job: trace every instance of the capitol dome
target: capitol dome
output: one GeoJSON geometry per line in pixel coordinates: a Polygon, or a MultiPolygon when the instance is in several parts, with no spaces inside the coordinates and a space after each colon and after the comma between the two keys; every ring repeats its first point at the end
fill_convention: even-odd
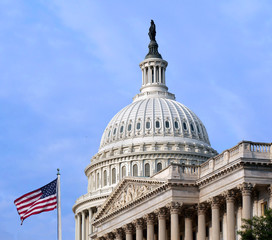
{"type": "Polygon", "coordinates": [[[146,99],[137,100],[124,108],[115,115],[109,123],[105,130],[101,140],[100,151],[104,151],[113,147],[135,144],[142,142],[149,143],[155,142],[158,143],[167,141],[168,142],[177,142],[188,143],[206,146],[210,146],[210,144],[207,132],[201,120],[188,108],[182,104],[172,99],[161,97],[146,96],[146,99]]]}
{"type": "Polygon", "coordinates": [[[208,134],[204,125],[194,112],[182,104],[176,101],[174,94],[169,92],[167,87],[165,74],[168,63],[162,57],[158,50],[158,46],[154,35],[148,45],[149,51],[145,58],[140,64],[140,68],[142,72],[142,78],[140,92],[133,97],[133,102],[118,112],[107,125],[102,136],[98,152],[92,157],[90,162],[85,169],[85,173],[88,179],[88,186],[87,193],[79,198],[73,208],[75,212],[85,211],[87,209],[97,209],[104,201],[123,178],[128,177],[150,177],[166,168],[173,163],[186,165],[191,167],[192,171],[196,171],[195,167],[206,161],[218,153],[210,146],[208,134]]]}

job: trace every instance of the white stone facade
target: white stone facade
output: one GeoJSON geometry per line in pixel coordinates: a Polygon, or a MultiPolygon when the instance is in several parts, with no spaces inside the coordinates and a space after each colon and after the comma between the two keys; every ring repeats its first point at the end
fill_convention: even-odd
{"type": "Polygon", "coordinates": [[[107,126],[102,136],[99,150],[85,170],[88,181],[87,193],[77,199],[73,209],[75,216],[75,240],[103,239],[172,240],[184,239],[189,240],[222,240],[233,240],[238,238],[236,232],[240,228],[243,218],[249,218],[255,215],[261,216],[265,208],[272,205],[272,201],[270,189],[272,182],[272,153],[271,144],[250,142],[244,141],[218,155],[210,145],[208,134],[203,123],[190,109],[175,100],[174,94],[168,92],[165,75],[167,62],[160,58],[148,58],[139,64],[142,71],[142,86],[139,93],[134,97],[133,102],[115,115],[107,126]]]}

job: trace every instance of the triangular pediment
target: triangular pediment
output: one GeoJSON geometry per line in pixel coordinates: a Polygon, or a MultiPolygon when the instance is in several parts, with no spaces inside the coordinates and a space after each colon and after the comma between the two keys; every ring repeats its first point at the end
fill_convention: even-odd
{"type": "Polygon", "coordinates": [[[106,200],[97,213],[95,217],[95,222],[107,216],[121,211],[136,203],[139,203],[148,195],[165,184],[167,182],[148,178],[138,178],[132,177],[134,178],[126,178],[121,181],[106,200]]]}

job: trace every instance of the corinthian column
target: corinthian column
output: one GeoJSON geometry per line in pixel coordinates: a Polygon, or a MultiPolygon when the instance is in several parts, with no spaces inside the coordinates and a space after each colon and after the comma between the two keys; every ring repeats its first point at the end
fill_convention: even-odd
{"type": "Polygon", "coordinates": [[[205,206],[203,204],[199,204],[198,207],[198,240],[205,240],[206,238],[206,230],[205,213],[205,206]]]}
{"type": "Polygon", "coordinates": [[[171,216],[171,240],[178,240],[180,239],[179,224],[179,217],[180,203],[176,202],[171,202],[171,203],[167,205],[169,207],[171,216]]]}
{"type": "Polygon", "coordinates": [[[166,240],[166,220],[167,210],[166,208],[162,208],[157,211],[158,217],[158,229],[159,227],[158,231],[159,235],[158,239],[161,240],[166,240]]]}
{"type": "Polygon", "coordinates": [[[146,216],[147,228],[147,240],[154,240],[154,230],[155,214],[153,213],[151,213],[146,216]]]}
{"type": "Polygon", "coordinates": [[[82,227],[81,236],[81,240],[85,240],[86,232],[86,228],[85,224],[86,226],[85,217],[85,211],[82,211],[82,227]]]}
{"type": "Polygon", "coordinates": [[[185,240],[193,240],[193,236],[192,223],[192,217],[193,213],[192,210],[185,210],[185,240]]]}
{"type": "Polygon", "coordinates": [[[130,223],[126,225],[125,230],[126,236],[126,240],[133,240],[133,224],[130,223]]]}
{"type": "Polygon", "coordinates": [[[244,183],[242,186],[242,217],[245,219],[250,219],[251,217],[251,195],[252,189],[253,187],[251,183],[244,183]]]}
{"type": "Polygon", "coordinates": [[[226,193],[226,197],[227,215],[227,240],[234,240],[235,238],[235,204],[234,206],[235,200],[235,195],[234,191],[229,191],[226,193]]]}
{"type": "Polygon", "coordinates": [[[136,240],[143,240],[143,229],[144,221],[141,217],[140,219],[137,219],[134,223],[136,226],[136,240]]]}
{"type": "Polygon", "coordinates": [[[212,206],[211,204],[212,212],[212,240],[220,240],[220,220],[219,201],[220,200],[216,197],[212,199],[212,206]]]}
{"type": "Polygon", "coordinates": [[[116,240],[122,240],[123,235],[123,231],[122,228],[118,228],[120,229],[115,229],[113,233],[114,233],[115,237],[116,240]]]}

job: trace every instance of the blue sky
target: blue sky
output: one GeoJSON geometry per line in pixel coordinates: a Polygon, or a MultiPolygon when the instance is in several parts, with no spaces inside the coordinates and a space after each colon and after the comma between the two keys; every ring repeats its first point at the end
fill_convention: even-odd
{"type": "Polygon", "coordinates": [[[95,1],[81,0],[77,1],[65,0],[0,0],[0,140],[0,239],[11,240],[46,240],[56,238],[56,211],[30,217],[20,227],[20,221],[13,202],[19,196],[44,185],[56,177],[56,169],[61,168],[63,239],[74,240],[74,217],[71,209],[76,199],[87,191],[87,180],[84,174],[84,169],[98,149],[103,130],[114,114],[132,101],[132,97],[139,92],[141,81],[141,72],[138,65],[146,56],[149,39],[147,34],[151,18],[155,21],[157,28],[157,40],[160,52],[168,64],[166,79],[169,91],[175,93],[178,100],[193,110],[204,123],[208,131],[212,147],[220,152],[235,145],[242,140],[271,142],[272,130],[271,124],[272,118],[271,108],[272,98],[272,1],[168,1],[95,1]]]}

